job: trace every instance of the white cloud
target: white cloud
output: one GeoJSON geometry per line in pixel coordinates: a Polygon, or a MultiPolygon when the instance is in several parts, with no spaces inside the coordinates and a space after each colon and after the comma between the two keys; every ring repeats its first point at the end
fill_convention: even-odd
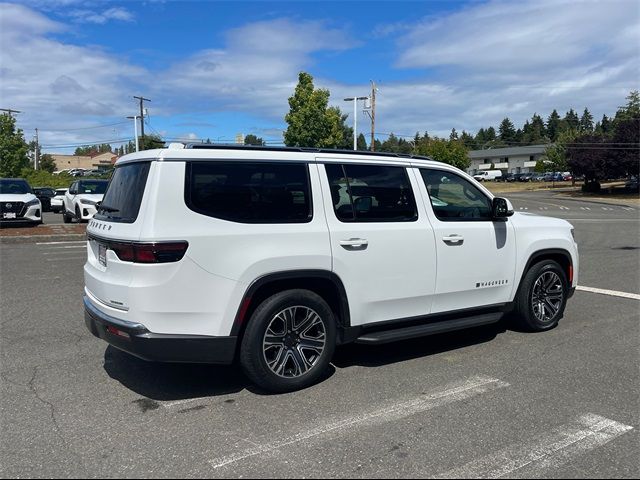
{"type": "Polygon", "coordinates": [[[113,20],[127,22],[132,22],[135,18],[133,14],[127,9],[120,7],[115,7],[99,12],[88,10],[73,10],[68,14],[77,21],[99,24],[104,24],[113,20]]]}

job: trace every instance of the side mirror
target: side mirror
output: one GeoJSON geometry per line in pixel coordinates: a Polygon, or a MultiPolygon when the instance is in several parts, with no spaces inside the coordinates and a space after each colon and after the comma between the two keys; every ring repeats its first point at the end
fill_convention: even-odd
{"type": "Polygon", "coordinates": [[[494,219],[511,217],[514,213],[513,208],[510,202],[506,199],[498,197],[494,197],[492,204],[492,216],[494,219]]]}

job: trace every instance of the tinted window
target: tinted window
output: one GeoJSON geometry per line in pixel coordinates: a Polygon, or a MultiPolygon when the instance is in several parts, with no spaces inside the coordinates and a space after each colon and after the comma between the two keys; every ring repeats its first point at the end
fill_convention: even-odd
{"type": "MultiPolygon", "coordinates": [[[[101,204],[95,217],[96,219],[127,223],[133,223],[137,219],[150,167],[150,162],[141,162],[137,163],[126,164],[115,169],[101,204]]],[[[90,182],[79,182],[82,184],[90,182]]]]}
{"type": "Polygon", "coordinates": [[[427,188],[435,215],[442,221],[461,221],[486,220],[491,219],[491,202],[488,197],[470,182],[463,178],[453,173],[437,170],[426,170],[422,169],[421,173],[427,188]]]}
{"type": "Polygon", "coordinates": [[[0,179],[0,194],[23,194],[32,193],[31,188],[25,180],[0,179]]]}
{"type": "Polygon", "coordinates": [[[108,185],[108,181],[104,180],[96,180],[92,181],[83,181],[79,182],[78,187],[78,194],[104,194],[108,185]]]}
{"type": "Polygon", "coordinates": [[[379,222],[396,221],[412,221],[417,219],[417,212],[413,194],[405,168],[401,167],[361,165],[349,165],[325,164],[331,191],[332,201],[337,218],[343,221],[379,222]]]}
{"type": "Polygon", "coordinates": [[[229,162],[190,162],[187,167],[187,183],[185,189],[185,200],[190,209],[202,214],[226,220],[247,223],[296,223],[310,221],[312,216],[308,172],[306,164],[229,162]]]}

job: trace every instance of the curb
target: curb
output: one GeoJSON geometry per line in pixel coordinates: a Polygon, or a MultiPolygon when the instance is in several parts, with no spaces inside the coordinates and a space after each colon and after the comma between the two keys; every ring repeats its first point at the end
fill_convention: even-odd
{"type": "Polygon", "coordinates": [[[54,234],[52,235],[40,235],[18,236],[0,236],[0,244],[25,244],[44,242],[80,241],[85,240],[86,238],[86,234],[54,234]]]}

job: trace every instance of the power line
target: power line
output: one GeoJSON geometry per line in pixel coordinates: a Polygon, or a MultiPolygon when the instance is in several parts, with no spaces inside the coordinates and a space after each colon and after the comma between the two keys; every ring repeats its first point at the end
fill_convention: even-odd
{"type": "Polygon", "coordinates": [[[99,125],[88,127],[83,127],[67,129],[50,129],[44,130],[42,131],[53,132],[65,132],[85,130],[103,128],[107,127],[120,125],[128,123],[129,122],[120,121],[122,122],[111,123],[109,124],[99,125]]]}
{"type": "Polygon", "coordinates": [[[133,96],[133,98],[138,99],[140,104],[140,109],[141,127],[141,131],[142,143],[144,147],[145,136],[144,129],[144,113],[143,102],[146,101],[150,102],[152,100],[143,97],[141,96],[133,96]]]}

